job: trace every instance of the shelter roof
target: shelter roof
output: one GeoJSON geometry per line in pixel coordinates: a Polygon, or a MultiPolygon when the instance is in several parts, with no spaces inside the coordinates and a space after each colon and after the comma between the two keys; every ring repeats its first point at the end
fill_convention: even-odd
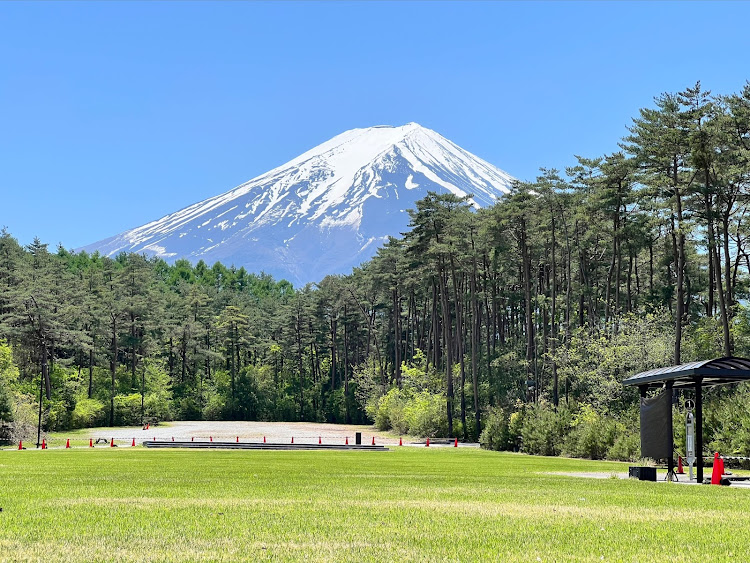
{"type": "Polygon", "coordinates": [[[655,369],[639,373],[624,380],[622,385],[629,386],[659,386],[665,382],[672,381],[674,387],[693,387],[699,378],[704,386],[733,383],[744,381],[750,381],[750,359],[735,357],[724,357],[710,360],[706,360],[655,369]]]}

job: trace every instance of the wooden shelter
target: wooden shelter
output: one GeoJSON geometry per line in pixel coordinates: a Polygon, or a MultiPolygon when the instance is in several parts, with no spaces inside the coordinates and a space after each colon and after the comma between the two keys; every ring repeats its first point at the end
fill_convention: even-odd
{"type": "MultiPolygon", "coordinates": [[[[695,420],[697,479],[699,483],[703,481],[703,401],[702,392],[705,387],[750,381],[750,359],[735,357],[725,357],[716,359],[693,362],[646,371],[627,378],[623,382],[623,386],[638,386],[641,396],[645,398],[649,389],[664,387],[668,390],[686,388],[695,388],[695,420]]],[[[674,465],[674,458],[669,459],[669,472],[674,465]]]]}

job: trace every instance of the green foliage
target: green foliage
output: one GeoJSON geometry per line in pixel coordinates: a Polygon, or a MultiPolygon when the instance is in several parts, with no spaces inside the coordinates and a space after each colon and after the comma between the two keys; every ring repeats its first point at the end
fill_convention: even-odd
{"type": "Polygon", "coordinates": [[[479,441],[482,448],[496,451],[512,449],[514,440],[510,431],[509,418],[500,407],[491,408],[484,420],[484,427],[480,436],[479,441]]]}
{"type": "Polygon", "coordinates": [[[591,459],[604,459],[610,448],[614,445],[618,430],[624,430],[624,428],[618,429],[617,425],[613,419],[604,417],[597,412],[589,405],[583,403],[574,415],[570,424],[571,431],[564,440],[563,453],[572,457],[585,457],[591,459]]]}
{"type": "Polygon", "coordinates": [[[551,456],[560,454],[567,434],[571,424],[571,413],[565,408],[561,408],[556,412],[547,404],[538,404],[525,409],[521,431],[523,451],[531,454],[551,456]]]}
{"type": "Polygon", "coordinates": [[[17,368],[13,362],[12,351],[5,341],[0,340],[0,422],[4,421],[8,422],[12,420],[12,395],[11,388],[16,383],[19,373],[17,368]]]}
{"type": "MultiPolygon", "coordinates": [[[[417,351],[414,362],[402,364],[402,387],[393,387],[381,396],[372,385],[365,412],[374,420],[376,427],[382,430],[392,429],[398,433],[424,437],[443,437],[448,436],[446,401],[445,396],[439,392],[442,384],[442,377],[433,370],[427,370],[425,356],[417,351]]],[[[360,372],[359,378],[364,380],[366,372],[360,372]]],[[[454,434],[458,435],[458,428],[454,428],[454,434]]]]}
{"type": "Polygon", "coordinates": [[[138,393],[133,393],[126,395],[119,395],[115,396],[115,425],[122,426],[128,426],[139,425],[141,420],[141,395],[138,393]]]}
{"type": "Polygon", "coordinates": [[[102,426],[106,424],[107,411],[104,403],[96,399],[89,399],[84,397],[77,400],[75,408],[71,414],[70,428],[85,428],[89,427],[102,426]]]}

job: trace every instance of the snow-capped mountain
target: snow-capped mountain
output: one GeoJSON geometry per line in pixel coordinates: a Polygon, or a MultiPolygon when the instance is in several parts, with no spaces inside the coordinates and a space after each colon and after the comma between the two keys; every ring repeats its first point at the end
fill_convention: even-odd
{"type": "Polygon", "coordinates": [[[476,207],[489,206],[508,189],[513,177],[464,150],[435,132],[413,122],[400,127],[382,126],[349,130],[314,148],[294,159],[225,193],[192,205],[157,220],[85,247],[88,252],[98,251],[110,257],[125,251],[160,256],[169,262],[183,257],[194,263],[202,258],[209,266],[218,261],[254,272],[264,271],[278,279],[285,278],[297,285],[320,280],[327,274],[344,273],[372,257],[382,242],[407,230],[409,219],[407,210],[430,191],[451,192],[459,196],[471,194],[476,207]]]}

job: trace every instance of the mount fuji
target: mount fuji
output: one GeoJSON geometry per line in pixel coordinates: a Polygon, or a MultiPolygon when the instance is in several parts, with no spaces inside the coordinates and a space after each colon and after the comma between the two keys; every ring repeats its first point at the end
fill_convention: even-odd
{"type": "Polygon", "coordinates": [[[297,285],[321,280],[326,274],[344,274],[373,256],[380,244],[408,229],[409,217],[406,211],[430,191],[472,196],[471,203],[477,207],[491,206],[510,186],[513,179],[510,175],[468,152],[431,130],[414,123],[398,127],[381,126],[345,131],[294,159],[227,192],[207,199],[144,225],[87,246],[81,250],[112,256],[126,251],[161,257],[169,262],[184,258],[194,263],[201,260],[210,265],[218,261],[254,272],[264,271],[278,279],[285,278],[297,285]]]}

